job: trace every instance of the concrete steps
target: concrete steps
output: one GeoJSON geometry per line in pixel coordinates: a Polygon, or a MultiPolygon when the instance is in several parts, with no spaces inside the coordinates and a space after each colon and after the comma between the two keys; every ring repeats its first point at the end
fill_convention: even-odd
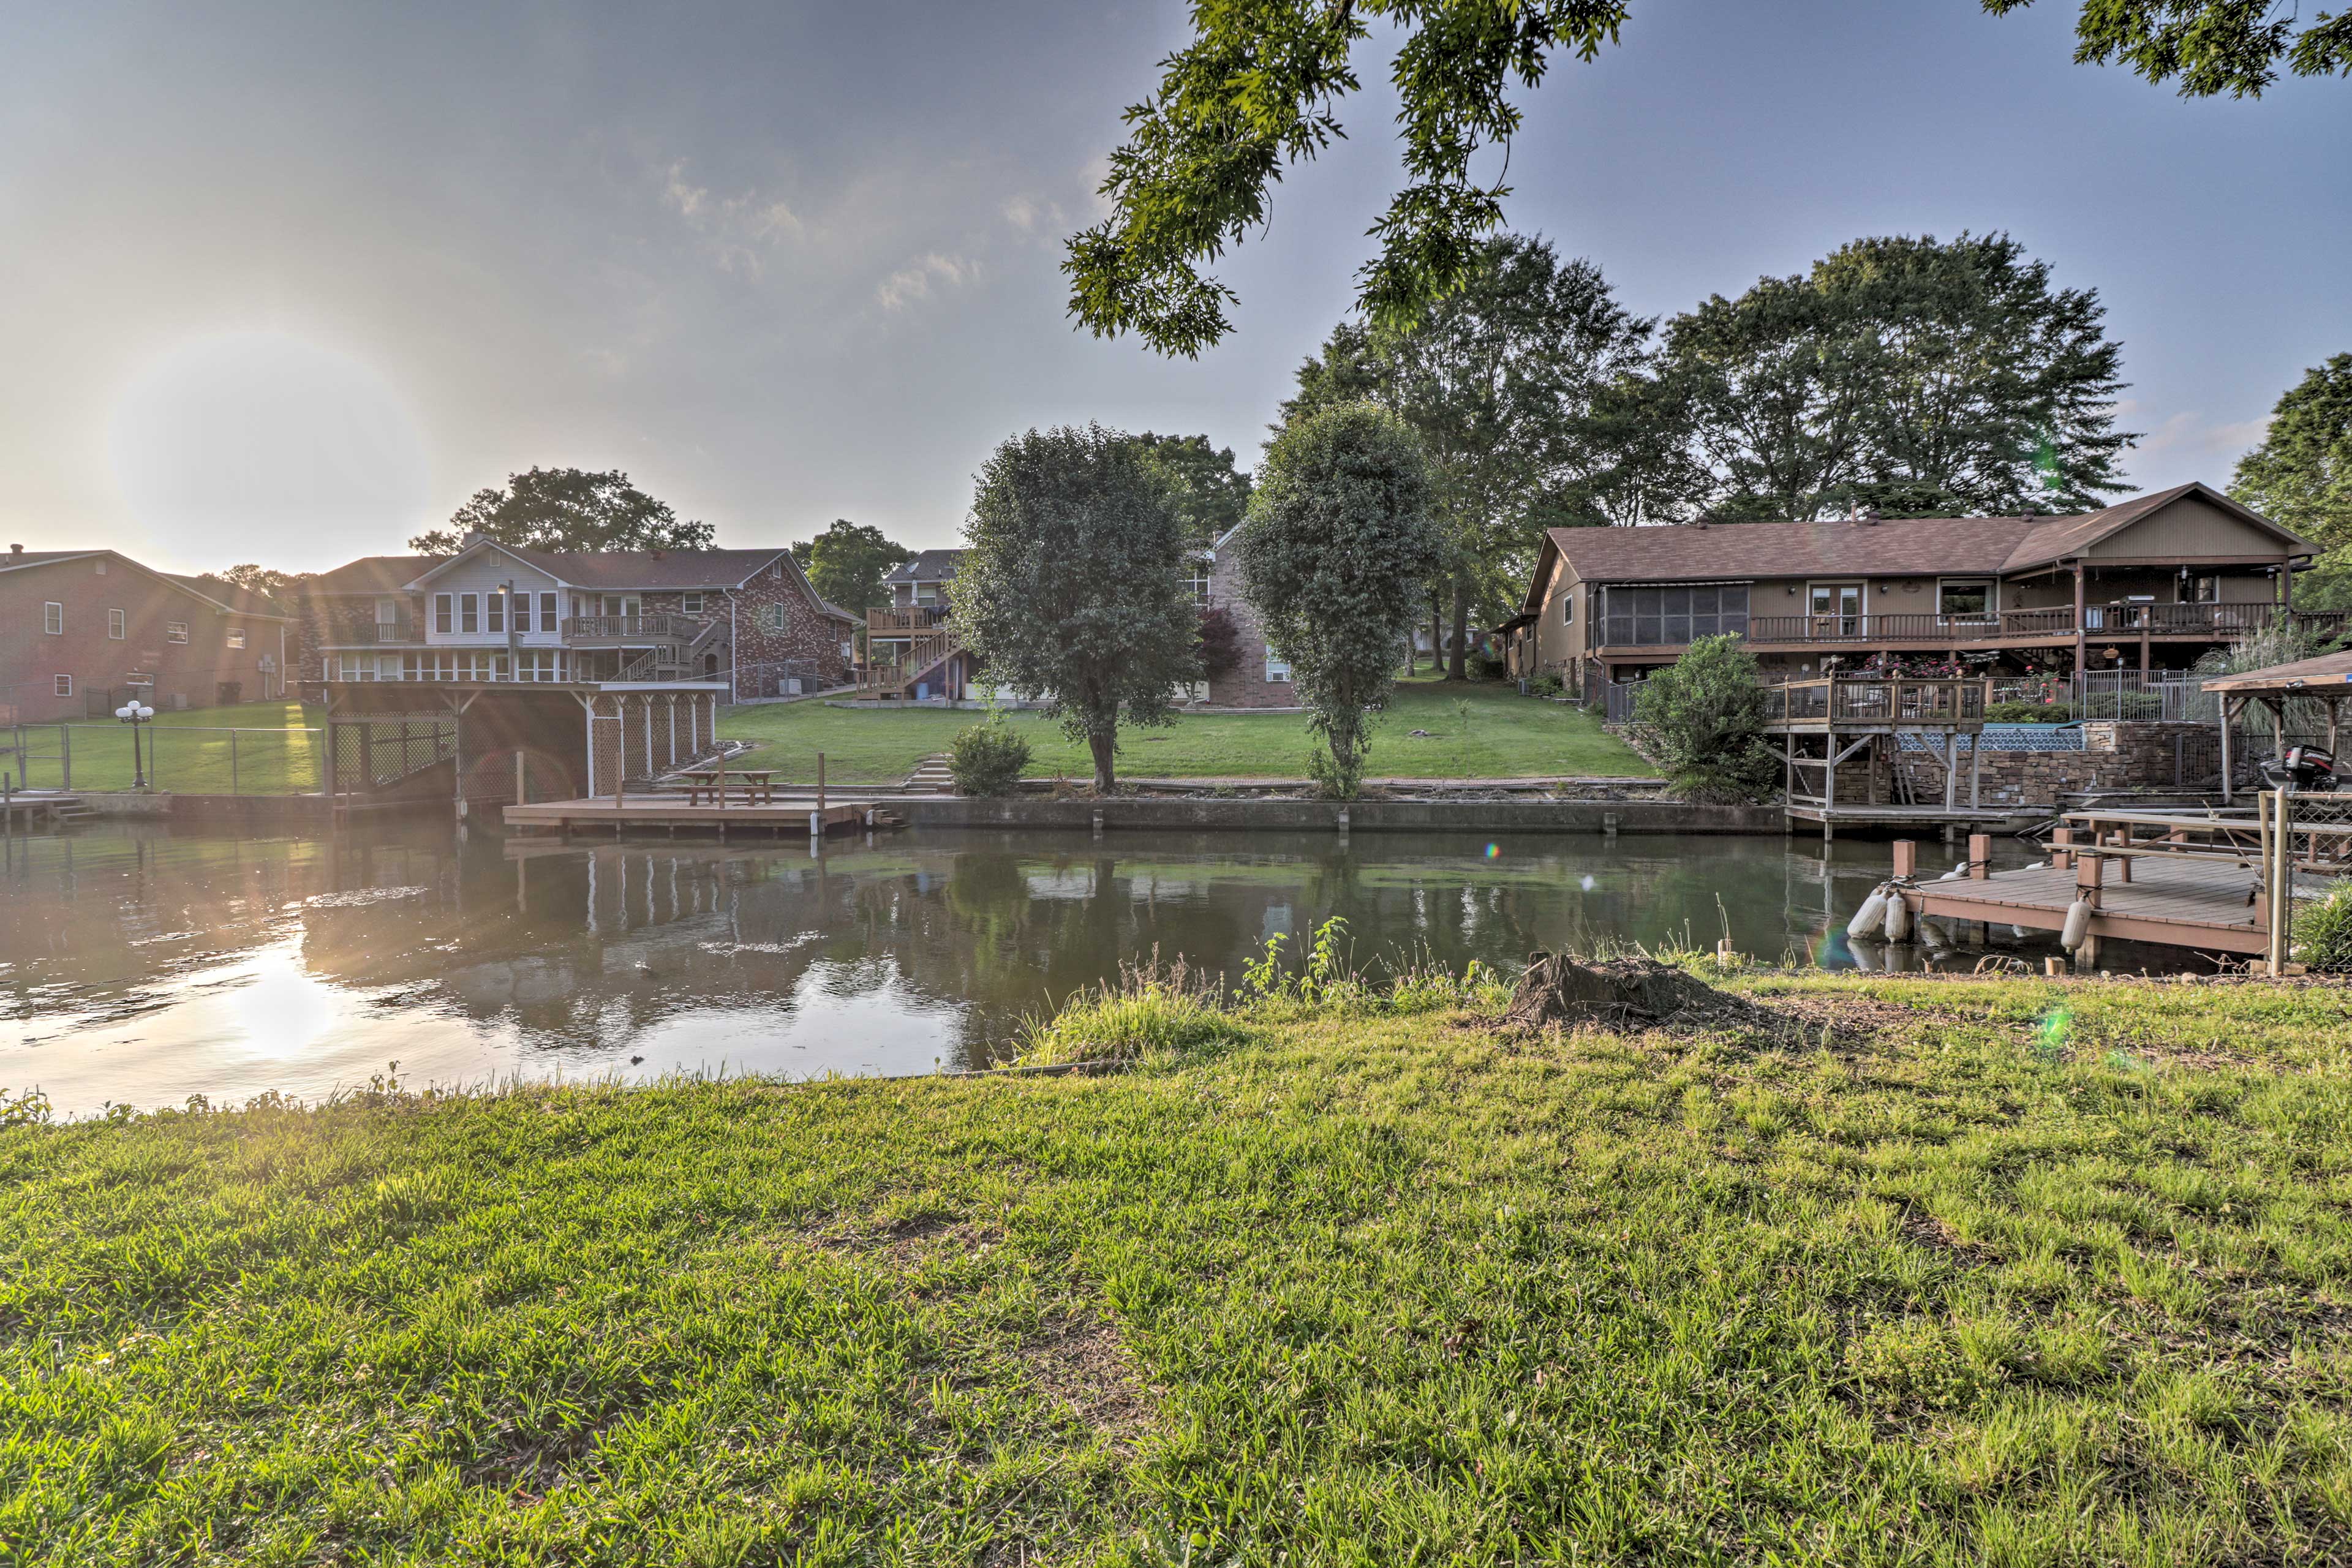
{"type": "Polygon", "coordinates": [[[905,793],[953,794],[956,788],[947,753],[934,753],[920,760],[914,770],[908,775],[901,787],[905,793]]]}

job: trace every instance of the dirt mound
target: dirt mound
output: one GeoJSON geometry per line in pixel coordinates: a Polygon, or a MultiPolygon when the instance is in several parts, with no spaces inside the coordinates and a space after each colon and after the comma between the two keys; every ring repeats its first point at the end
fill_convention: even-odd
{"type": "Polygon", "coordinates": [[[1784,1029],[1785,1019],[1748,999],[1714,988],[1681,969],[1646,960],[1618,960],[1586,965],[1569,954],[1537,952],[1531,956],[1501,1026],[1537,1029],[1589,1023],[1612,1026],[1784,1029]]]}

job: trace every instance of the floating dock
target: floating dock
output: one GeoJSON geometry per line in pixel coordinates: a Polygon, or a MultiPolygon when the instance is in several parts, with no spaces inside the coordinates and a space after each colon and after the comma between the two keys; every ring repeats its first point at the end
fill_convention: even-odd
{"type": "Polygon", "coordinates": [[[502,821],[510,828],[552,831],[560,836],[585,832],[620,836],[631,832],[666,832],[674,837],[680,829],[716,833],[722,840],[732,832],[754,831],[779,837],[791,834],[814,837],[900,825],[888,802],[877,800],[826,801],[778,799],[766,803],[692,804],[684,795],[657,792],[617,799],[608,796],[505,805],[502,821]]]}

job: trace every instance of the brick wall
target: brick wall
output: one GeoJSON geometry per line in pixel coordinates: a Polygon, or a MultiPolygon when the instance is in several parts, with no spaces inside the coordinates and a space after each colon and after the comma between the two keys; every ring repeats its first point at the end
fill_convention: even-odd
{"type": "Polygon", "coordinates": [[[1240,659],[1233,672],[1209,683],[1208,701],[1214,706],[1245,708],[1287,709],[1298,706],[1295,686],[1287,680],[1270,681],[1265,679],[1266,646],[1263,629],[1242,592],[1236,550],[1230,540],[1212,565],[1212,596],[1213,606],[1226,610],[1234,623],[1240,659]]]}
{"type": "Polygon", "coordinates": [[[230,614],[119,556],[70,559],[0,573],[0,722],[54,722],[83,720],[91,694],[120,703],[131,693],[127,676],[135,672],[154,678],[147,697],[160,710],[211,706],[221,699],[223,683],[235,683],[239,700],[257,700],[265,695],[264,658],[275,664],[280,653],[280,622],[230,614]],[[62,605],[62,632],[47,632],[44,605],[62,605]],[[110,610],[122,613],[123,636],[110,636],[110,610]],[[71,678],[71,692],[60,696],[55,689],[59,676],[71,678]]]}
{"type": "MultiPolygon", "coordinates": [[[[2210,724],[2145,721],[2090,721],[2084,725],[2084,749],[2077,752],[1984,752],[1979,773],[1980,799],[1987,805],[2054,802],[2060,795],[2102,789],[2205,790],[2219,787],[2220,758],[2218,731],[2210,724]]],[[[1942,799],[1943,770],[1925,752],[1903,752],[1897,765],[1919,799],[1942,799]]],[[[1960,752],[1959,800],[1967,799],[1968,758],[1960,752]]]]}
{"type": "MultiPolygon", "coordinates": [[[[766,692],[751,689],[758,667],[790,660],[806,660],[816,666],[822,679],[831,685],[849,679],[849,665],[840,650],[849,628],[821,612],[813,594],[788,559],[730,593],[733,600],[737,700],[774,695],[772,684],[766,692]]],[[[721,600],[715,607],[723,614],[727,605],[721,600]]]]}

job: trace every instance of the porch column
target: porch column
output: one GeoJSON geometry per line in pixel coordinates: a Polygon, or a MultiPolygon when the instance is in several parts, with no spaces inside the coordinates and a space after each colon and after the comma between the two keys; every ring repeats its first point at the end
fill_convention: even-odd
{"type": "Polygon", "coordinates": [[[2074,669],[2077,688],[2081,689],[2081,679],[2086,668],[2086,576],[2084,564],[2078,558],[2074,566],[2074,669]]]}
{"type": "Polygon", "coordinates": [[[677,765],[676,722],[676,693],[670,693],[666,697],[669,766],[673,769],[677,765]]]}
{"type": "Polygon", "coordinates": [[[649,778],[656,775],[656,772],[654,762],[652,708],[652,697],[646,696],[642,699],[645,759],[649,778]]]}

